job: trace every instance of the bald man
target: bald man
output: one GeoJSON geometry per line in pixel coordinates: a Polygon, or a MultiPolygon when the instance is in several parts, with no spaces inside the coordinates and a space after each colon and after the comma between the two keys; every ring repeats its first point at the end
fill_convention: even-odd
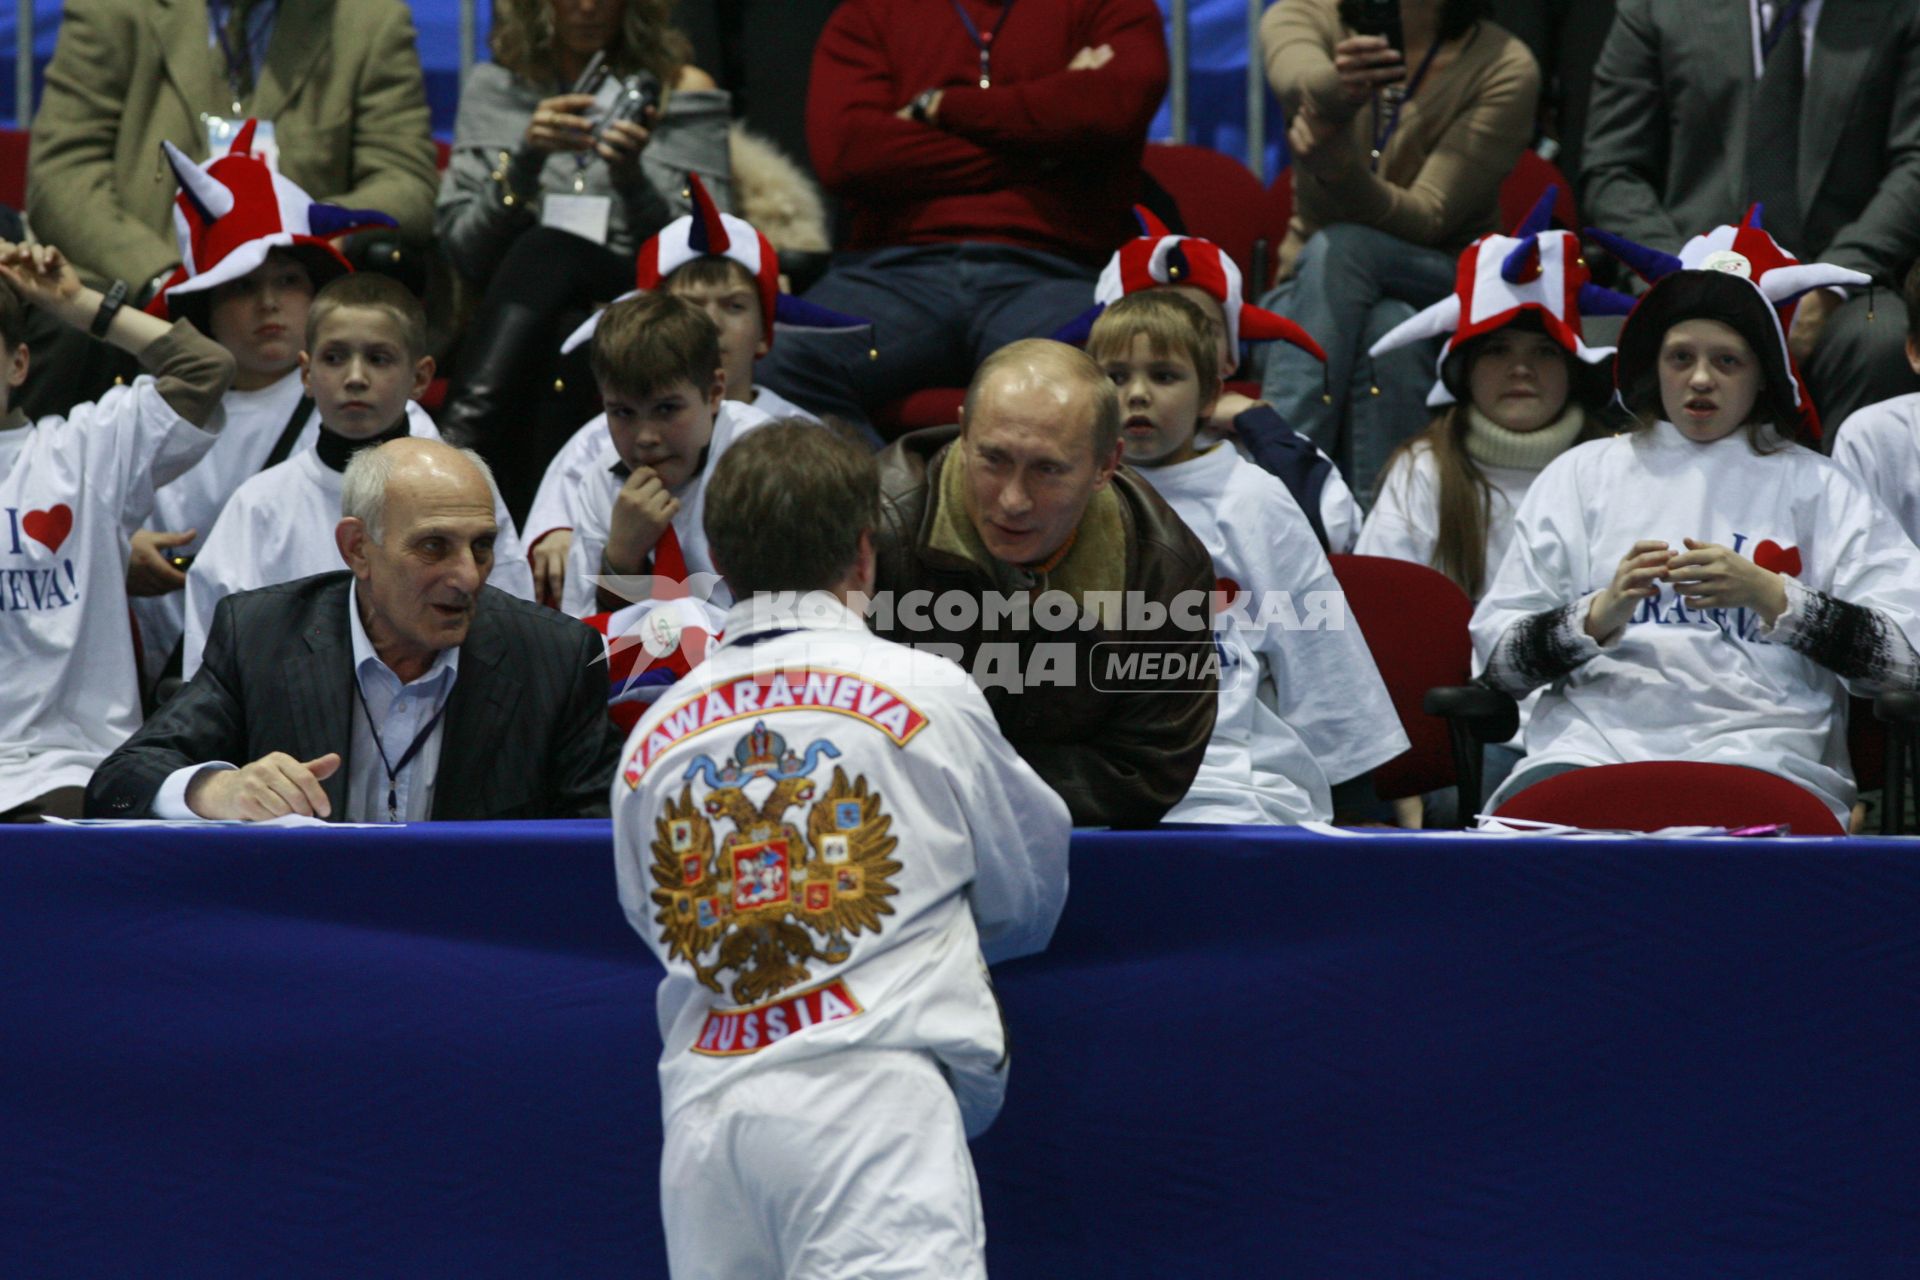
{"type": "Polygon", "coordinates": [[[1148,484],[1120,463],[1120,407],[1110,380],[1084,352],[1058,343],[1032,339],[1002,348],[983,363],[969,388],[960,426],[908,434],[880,454],[882,499],[877,551],[874,631],[890,640],[931,649],[960,663],[981,687],[1005,736],[1028,763],[1065,799],[1076,825],[1140,825],[1157,821],[1190,787],[1213,729],[1219,670],[1211,629],[1212,563],[1204,547],[1148,484]]]}
{"type": "Polygon", "coordinates": [[[373,823],[605,816],[617,740],[605,711],[606,681],[600,636],[579,622],[487,587],[497,530],[494,480],[478,456],[429,439],[403,438],[357,453],[347,466],[336,543],[347,569],[226,597],[216,612],[202,666],[182,691],[98,769],[86,795],[89,816],[267,820],[292,816],[373,823]]]}

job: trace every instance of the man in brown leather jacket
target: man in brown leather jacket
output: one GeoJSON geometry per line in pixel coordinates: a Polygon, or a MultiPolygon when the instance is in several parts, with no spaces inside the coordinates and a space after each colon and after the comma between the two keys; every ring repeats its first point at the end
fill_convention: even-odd
{"type": "Polygon", "coordinates": [[[1219,669],[1211,631],[1212,562],[1203,545],[1151,488],[1121,464],[1119,405],[1108,379],[1083,351],[1034,339],[1002,348],[981,365],[969,389],[960,427],[910,433],[881,453],[881,501],[874,630],[888,638],[941,652],[959,662],[982,688],[1008,741],[1067,802],[1076,826],[1153,823],[1185,794],[1200,764],[1214,725],[1219,669]]]}

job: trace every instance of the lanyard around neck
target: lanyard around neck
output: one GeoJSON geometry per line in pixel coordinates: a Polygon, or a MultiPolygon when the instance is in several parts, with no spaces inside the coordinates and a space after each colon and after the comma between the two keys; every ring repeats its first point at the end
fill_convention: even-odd
{"type": "Polygon", "coordinates": [[[1375,127],[1371,157],[1372,170],[1377,172],[1383,155],[1398,129],[1403,109],[1419,90],[1428,74],[1444,41],[1437,37],[1429,47],[1406,90],[1394,103],[1383,129],[1379,120],[1379,99],[1376,93],[1373,105],[1375,127]]]}
{"type": "Polygon", "coordinates": [[[999,18],[991,30],[983,33],[962,5],[961,0],[949,0],[978,52],[979,60],[979,87],[985,89],[991,87],[991,48],[1001,29],[1005,24],[1014,6],[1015,0],[1006,0],[999,18]]]}
{"type": "Polygon", "coordinates": [[[398,822],[397,777],[417,756],[444,716],[448,699],[443,699],[431,717],[396,763],[389,763],[382,736],[367,704],[357,671],[354,676],[354,687],[389,783],[387,798],[388,818],[390,822],[398,822]]]}

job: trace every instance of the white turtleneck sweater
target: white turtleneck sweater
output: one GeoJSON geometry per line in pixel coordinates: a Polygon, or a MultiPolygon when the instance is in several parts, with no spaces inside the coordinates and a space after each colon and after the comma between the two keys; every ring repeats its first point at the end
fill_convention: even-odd
{"type": "MultiPolygon", "coordinates": [[[[1580,407],[1570,405],[1558,420],[1529,433],[1505,430],[1469,406],[1468,451],[1491,487],[1491,498],[1486,531],[1486,570],[1489,583],[1499,567],[1511,539],[1514,516],[1540,471],[1573,444],[1586,422],[1580,407]]],[[[1434,567],[1440,529],[1438,464],[1431,446],[1421,439],[1398,457],[1380,484],[1379,494],[1354,549],[1356,554],[1399,559],[1434,567]]]]}

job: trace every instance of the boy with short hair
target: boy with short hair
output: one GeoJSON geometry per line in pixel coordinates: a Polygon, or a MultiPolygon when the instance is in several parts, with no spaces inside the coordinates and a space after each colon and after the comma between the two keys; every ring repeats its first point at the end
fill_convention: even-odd
{"type": "MultiPolygon", "coordinates": [[[[1325,361],[1325,355],[1312,336],[1288,319],[1244,302],[1242,274],[1233,259],[1210,240],[1174,234],[1142,205],[1134,209],[1143,234],[1116,250],[1096,284],[1094,307],[1057,337],[1079,343],[1105,308],[1134,293],[1157,289],[1181,296],[1199,308],[1208,322],[1219,383],[1224,383],[1240,365],[1242,342],[1285,341],[1325,361]]],[[[1353,493],[1331,459],[1265,403],[1223,389],[1203,426],[1203,439],[1231,439],[1242,454],[1281,480],[1297,501],[1323,548],[1332,553],[1350,553],[1362,527],[1362,514],[1353,493]]]]}
{"type": "Polygon", "coordinates": [[[1409,744],[1364,640],[1345,614],[1343,595],[1313,529],[1285,485],[1226,445],[1196,439],[1221,395],[1217,347],[1206,316],[1192,301],[1165,289],[1132,293],[1111,305],[1094,324],[1086,348],[1117,386],[1125,458],[1208,547],[1218,575],[1215,636],[1221,659],[1220,702],[1213,735],[1191,790],[1166,816],[1166,821],[1279,824],[1332,818],[1332,788],[1398,756],[1409,744]]]}
{"type": "MultiPolygon", "coordinates": [[[[1833,437],[1832,456],[1849,469],[1897,519],[1909,538],[1920,544],[1920,392],[1902,395],[1861,408],[1846,418],[1833,437]]],[[[1920,374],[1920,262],[1908,272],[1903,290],[1907,308],[1905,355],[1910,368],[1920,374]]]]}
{"type": "Polygon", "coordinates": [[[355,230],[393,223],[386,215],[320,204],[270,168],[265,158],[251,151],[255,129],[249,121],[226,152],[198,166],[169,144],[165,151],[182,190],[175,200],[174,223],[182,263],[146,309],[163,320],[184,319],[232,353],[238,366],[232,387],[221,403],[225,424],[213,448],[190,471],[159,491],[147,527],[133,534],[128,580],[148,679],[161,675],[184,637],[186,573],[170,557],[191,555],[242,482],[312,443],[320,428],[299,376],[299,358],[313,295],[320,286],[353,270],[332,241],[355,230]]]}
{"type": "Polygon", "coordinates": [[[126,532],[147,518],[156,488],[182,473],[213,447],[220,401],[234,374],[234,357],[184,324],[172,325],[122,306],[124,285],[105,295],[84,286],[57,248],[0,243],[0,483],[0,671],[0,821],[79,816],[83,789],[98,764],[140,725],[140,704],[133,638],[127,619],[126,532]],[[28,372],[23,300],[134,355],[152,372],[60,417],[31,422],[10,401],[28,372]]]}
{"type": "MultiPolygon", "coordinates": [[[[747,404],[771,418],[819,419],[752,380],[756,362],[770,351],[777,317],[782,328],[864,327],[864,322],[807,307],[780,292],[778,256],[770,241],[745,220],[719,212],[697,175],[688,175],[694,209],[642,245],[636,259],[636,293],[661,290],[683,297],[705,311],[719,329],[721,366],[726,372],[727,400],[747,404]]],[[[529,511],[524,533],[541,599],[562,599],[567,552],[573,537],[565,499],[602,450],[606,439],[603,414],[585,423],[551,460],[529,511]]],[[[563,353],[589,341],[600,319],[596,314],[565,341],[563,353]]]]}
{"type": "MultiPolygon", "coordinates": [[[[314,446],[246,480],[232,496],[188,574],[183,674],[189,679],[197,669],[216,605],[228,594],[298,579],[341,568],[332,532],[339,519],[345,466],[357,450],[404,436],[440,439],[437,429],[416,402],[433,377],[434,362],[426,353],[426,318],[418,298],[391,277],[370,273],[343,275],[320,290],[309,309],[301,366],[303,387],[314,402],[321,424],[314,446]]],[[[532,598],[531,576],[509,516],[496,496],[496,517],[500,525],[491,584],[527,600],[532,598]]]]}
{"type": "Polygon", "coordinates": [[[771,420],[755,408],[725,399],[726,373],[720,362],[720,329],[699,307],[669,293],[645,293],[615,302],[602,315],[593,335],[592,365],[605,407],[606,439],[594,461],[572,486],[568,506],[572,537],[561,608],[579,618],[619,608],[628,601],[593,579],[647,575],[682,582],[694,574],[715,575],[712,600],[722,608],[730,601],[711,561],[702,524],[704,478],[740,434],[771,420]]]}

